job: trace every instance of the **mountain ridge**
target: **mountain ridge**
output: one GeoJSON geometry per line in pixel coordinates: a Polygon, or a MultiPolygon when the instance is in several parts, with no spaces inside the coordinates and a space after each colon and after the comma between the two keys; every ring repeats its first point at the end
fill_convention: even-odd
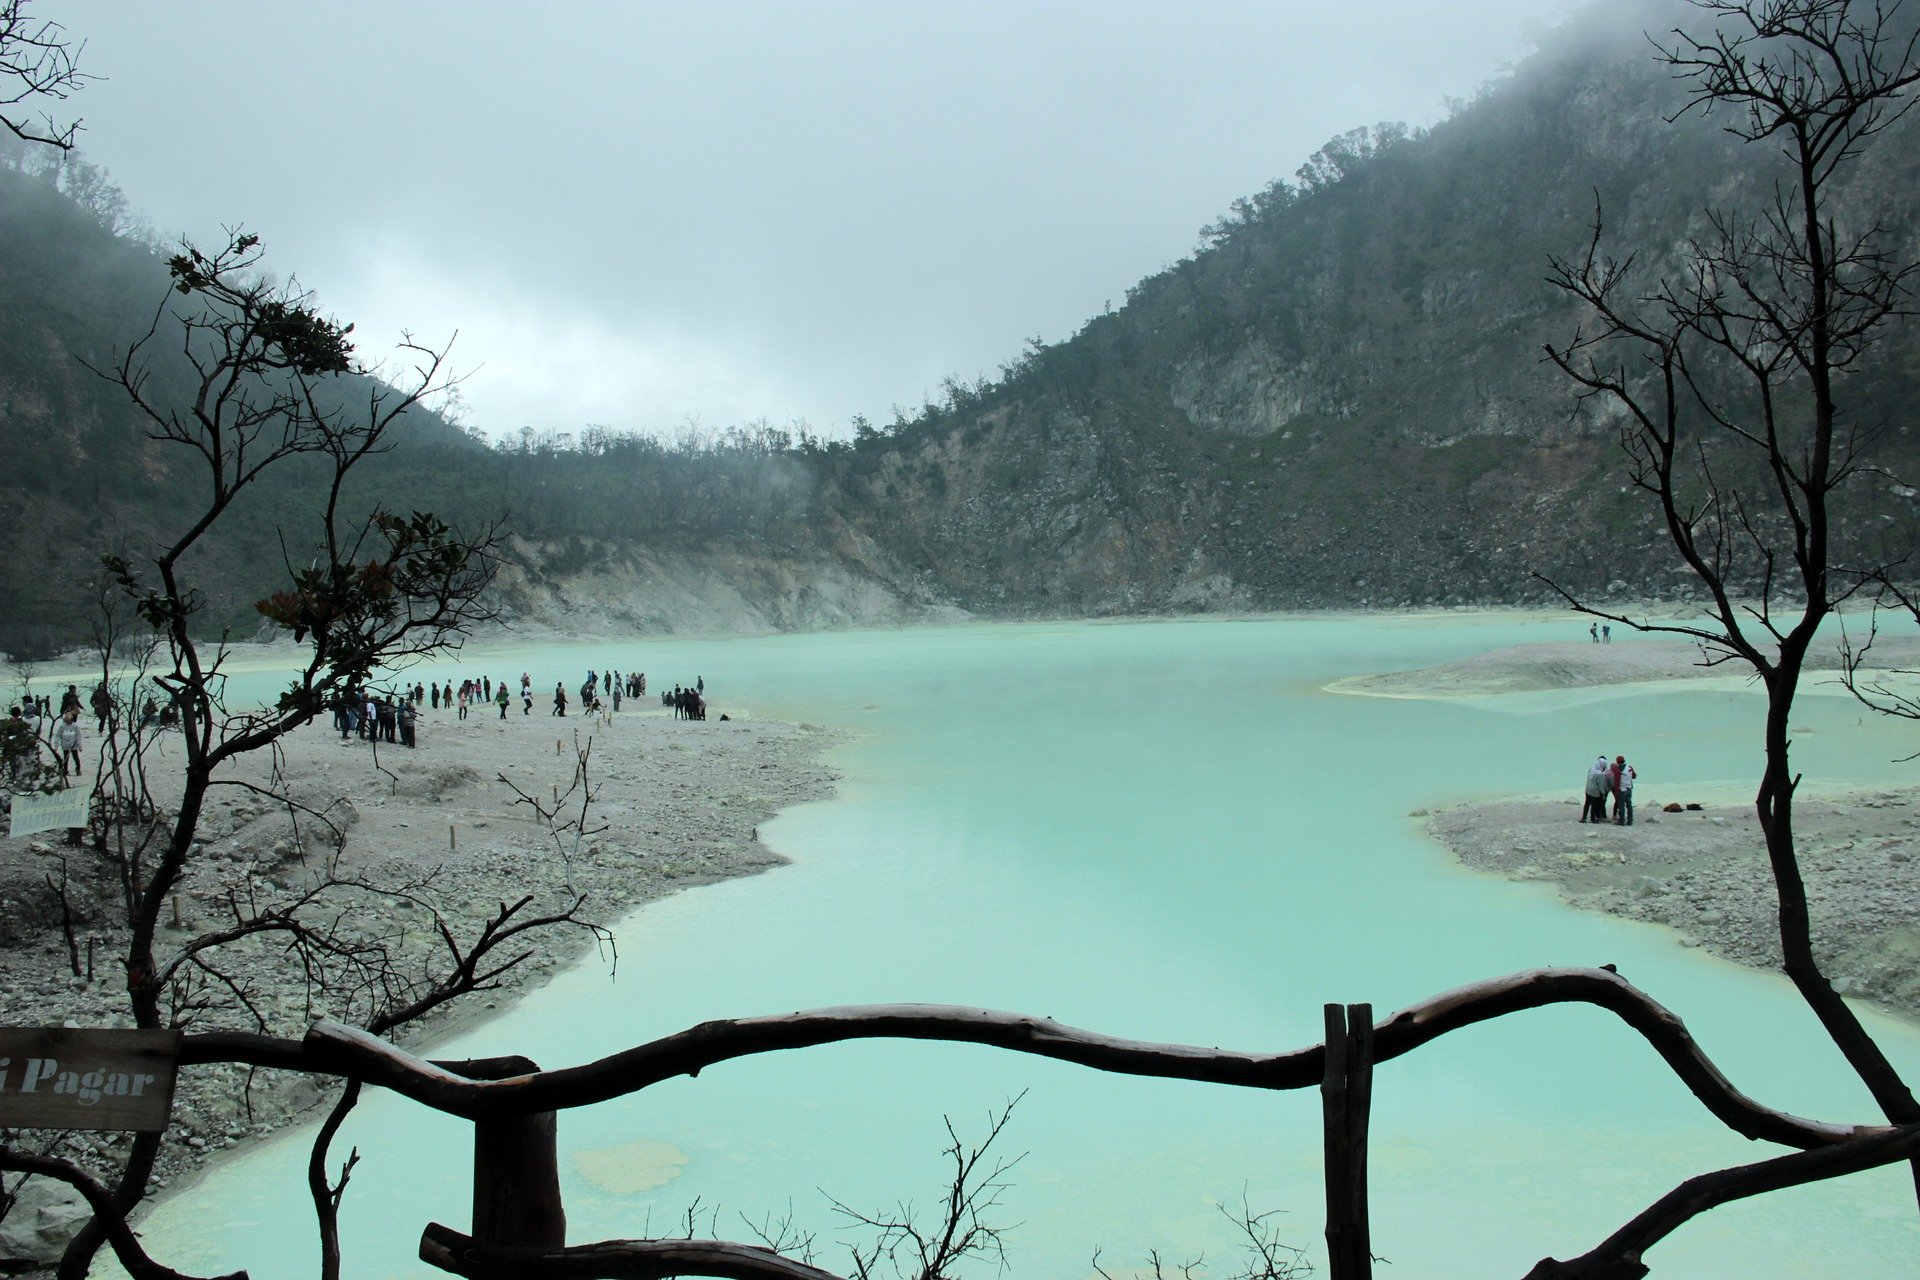
{"type": "MultiPolygon", "coordinates": [[[[984,617],[1528,604],[1560,599],[1548,579],[1587,598],[1687,600],[1692,590],[1652,507],[1630,491],[1612,418],[1541,360],[1542,345],[1571,337],[1582,315],[1545,281],[1551,257],[1581,252],[1598,211],[1612,242],[1653,270],[1675,263],[1712,208],[1751,207],[1768,193],[1767,149],[1741,146],[1711,121],[1665,122],[1685,101],[1639,30],[1691,10],[1654,2],[1631,11],[1589,8],[1510,74],[1428,130],[1380,125],[1336,137],[1296,174],[1234,204],[1193,254],[1127,289],[1126,299],[1059,344],[1033,343],[993,381],[945,383],[940,404],[840,442],[757,425],[679,444],[596,429],[569,440],[529,432],[487,448],[434,415],[421,415],[357,495],[367,505],[431,509],[474,529],[505,516],[511,533],[500,599],[511,616],[565,626],[567,611],[594,611],[642,630],[726,625],[779,629],[984,617]],[[672,596],[676,606],[599,609],[607,592],[672,596]],[[729,605],[702,612],[684,586],[698,583],[729,605]]],[[[32,649],[84,636],[84,611],[54,586],[88,580],[91,556],[154,537],[177,490],[128,410],[74,364],[132,336],[163,293],[161,272],[80,208],[14,199],[28,175],[0,168],[0,231],[26,225],[35,202],[38,236],[0,235],[0,441],[25,477],[0,552],[0,588],[16,606],[0,628],[0,648],[32,649]]],[[[1839,195],[1844,220],[1881,219],[1901,255],[1920,258],[1920,130],[1910,118],[1881,140],[1839,195]]],[[[207,624],[251,633],[251,602],[272,584],[278,516],[298,495],[283,485],[243,519],[201,566],[213,585],[207,624]]],[[[1920,337],[1909,324],[1846,392],[1866,424],[1883,424],[1873,460],[1893,477],[1913,477],[1920,448],[1907,407],[1920,391],[1920,337]]],[[[1892,478],[1840,510],[1844,538],[1905,537],[1915,492],[1892,478]]]]}

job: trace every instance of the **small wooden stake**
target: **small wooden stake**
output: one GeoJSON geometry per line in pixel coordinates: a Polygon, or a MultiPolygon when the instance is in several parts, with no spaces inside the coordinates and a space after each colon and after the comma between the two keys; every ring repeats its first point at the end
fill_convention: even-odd
{"type": "Polygon", "coordinates": [[[450,851],[457,851],[456,827],[450,823],[449,830],[450,851]]]}

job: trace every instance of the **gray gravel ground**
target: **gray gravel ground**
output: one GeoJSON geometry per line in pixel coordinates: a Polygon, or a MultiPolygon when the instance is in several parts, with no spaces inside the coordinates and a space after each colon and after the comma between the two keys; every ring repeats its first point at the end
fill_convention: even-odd
{"type": "MultiPolygon", "coordinates": [[[[1659,805],[1640,803],[1634,826],[1579,824],[1579,802],[1515,800],[1448,808],[1427,816],[1427,830],[1469,866],[1515,879],[1551,882],[1573,906],[1671,926],[1682,942],[1757,969],[1780,971],[1773,882],[1754,810],[1749,803],[1704,804],[1699,811],[1663,812],[1659,805]]],[[[1818,958],[1841,993],[1872,1000],[1907,1018],[1920,1017],[1920,790],[1880,790],[1796,802],[1796,827],[1818,958]]],[[[1662,801],[1685,804],[1689,797],[1674,794],[1662,801]]]]}
{"type": "MultiPolygon", "coordinates": [[[[612,927],[633,907],[679,889],[778,866],[784,859],[759,843],[757,825],[781,809],[829,794],[837,777],[822,759],[836,735],[817,726],[745,720],[678,722],[655,706],[607,720],[520,715],[518,705],[506,720],[478,710],[465,722],[446,712],[423,714],[418,750],[342,739],[327,726],[311,725],[288,738],[281,773],[288,793],[326,812],[345,833],[340,871],[378,884],[416,883],[422,903],[438,907],[460,935],[471,936],[500,903],[531,893],[537,907],[563,907],[570,883],[587,898],[585,916],[612,927]],[[591,748],[592,824],[607,826],[567,859],[499,775],[536,795],[564,792],[574,770],[576,738],[591,748]]],[[[129,1026],[110,885],[89,883],[85,858],[50,834],[0,841],[0,1024],[129,1026]],[[63,854],[70,863],[80,910],[79,937],[96,939],[94,981],[72,975],[46,875],[58,875],[63,854]]],[[[286,810],[248,791],[223,791],[201,828],[204,848],[178,899],[181,926],[162,937],[162,957],[194,935],[223,924],[222,896],[235,887],[266,904],[288,901],[325,870],[327,841],[311,819],[297,829],[286,810]]],[[[304,1078],[262,1071],[247,1089],[241,1068],[184,1070],[159,1174],[162,1186],[221,1149],[268,1133],[311,1109],[321,1094],[304,1078]]],[[[311,1001],[299,971],[272,943],[250,940],[222,950],[220,966],[279,1034],[300,1035],[311,1018],[364,1019],[370,993],[350,991],[311,1001]]],[[[386,942],[412,976],[445,962],[429,910],[360,892],[335,890],[345,933],[386,942]]],[[[506,976],[501,989],[468,996],[397,1037],[417,1049],[516,997],[592,949],[593,940],[578,932],[542,934],[529,961],[506,976]]],[[[99,1165],[128,1140],[122,1135],[79,1135],[66,1150],[99,1165]]],[[[192,1029],[248,1024],[227,990],[225,1005],[195,1017],[192,1029]]],[[[250,760],[237,776],[266,783],[268,760],[250,760]]]]}

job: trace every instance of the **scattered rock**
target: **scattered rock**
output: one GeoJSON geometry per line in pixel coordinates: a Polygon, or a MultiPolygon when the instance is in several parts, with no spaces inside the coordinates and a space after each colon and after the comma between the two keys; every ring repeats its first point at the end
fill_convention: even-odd
{"type": "Polygon", "coordinates": [[[13,1207],[0,1222],[0,1257],[29,1259],[42,1263],[57,1261],[67,1242],[91,1215],[83,1197],[67,1184],[43,1177],[29,1178],[19,1190],[13,1207]]]}
{"type": "MultiPolygon", "coordinates": [[[[1778,973],[1781,959],[1775,920],[1775,892],[1756,815],[1743,806],[1656,831],[1649,826],[1608,837],[1589,829],[1589,842],[1568,846],[1564,802],[1553,800],[1503,801],[1438,810],[1427,821],[1427,831],[1446,843],[1467,865],[1519,880],[1549,880],[1573,905],[1668,926],[1693,946],[1765,972],[1778,973]]],[[[1814,931],[1816,956],[1829,975],[1846,975],[1849,999],[1872,999],[1920,1021],[1920,843],[1911,834],[1920,824],[1920,789],[1892,794],[1805,798],[1796,804],[1796,831],[1814,931]]]]}

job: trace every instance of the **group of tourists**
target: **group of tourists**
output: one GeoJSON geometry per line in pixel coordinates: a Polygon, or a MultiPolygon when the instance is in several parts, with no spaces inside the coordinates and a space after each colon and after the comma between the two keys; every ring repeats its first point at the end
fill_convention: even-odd
{"type": "MultiPolygon", "coordinates": [[[[56,704],[50,696],[27,693],[10,705],[4,720],[0,720],[0,770],[12,784],[26,784],[39,776],[42,746],[52,751],[62,785],[83,773],[84,713],[91,711],[96,733],[109,736],[118,731],[117,717],[120,703],[104,680],[83,698],[76,684],[68,684],[56,704]]],[[[172,727],[179,723],[178,711],[170,701],[164,712],[154,697],[148,696],[141,719],[141,727],[172,727]]]]}
{"type": "MultiPolygon", "coordinates": [[[[420,717],[425,710],[449,710],[465,721],[475,707],[492,705],[503,720],[516,700],[514,684],[483,675],[461,679],[456,686],[451,677],[384,690],[352,685],[338,693],[331,702],[333,724],[343,742],[352,739],[417,748],[420,717]]],[[[37,774],[43,746],[52,748],[63,779],[81,769],[83,711],[91,709],[99,734],[114,733],[120,703],[104,680],[86,697],[70,683],[57,704],[48,696],[22,696],[0,722],[0,772],[15,783],[37,774]]],[[[588,671],[578,691],[579,707],[589,713],[618,711],[624,701],[645,696],[648,690],[645,672],[588,671]]],[[[704,677],[691,687],[676,686],[660,698],[679,719],[705,720],[704,677]]],[[[171,700],[165,705],[148,695],[139,716],[140,727],[170,728],[180,724],[179,709],[171,700]]],[[[516,684],[522,715],[531,715],[535,700],[532,674],[522,671],[516,684]]],[[[552,715],[565,716],[571,701],[563,680],[554,689],[552,715]]]]}
{"type": "MultiPolygon", "coordinates": [[[[46,696],[29,696],[22,699],[21,708],[26,717],[50,720],[64,719],[71,713],[77,722],[83,707],[83,698],[75,684],[69,683],[60,698],[57,710],[53,708],[52,700],[46,696]]],[[[85,699],[85,706],[90,709],[96,721],[96,733],[106,734],[114,728],[118,704],[108,684],[102,680],[85,699]]]]}
{"type": "Polygon", "coordinates": [[[663,705],[671,706],[674,710],[676,719],[705,721],[707,717],[707,709],[704,697],[704,680],[702,676],[694,687],[686,688],[676,685],[672,691],[663,691],[661,700],[663,705]]]}
{"type": "Polygon", "coordinates": [[[1579,822],[1608,822],[1607,799],[1612,798],[1612,822],[1618,825],[1633,825],[1633,794],[1636,772],[1623,755],[1618,755],[1611,761],[1602,753],[1589,768],[1585,781],[1583,810],[1579,822]]]}
{"type": "Polygon", "coordinates": [[[40,773],[40,749],[43,742],[52,749],[63,786],[70,776],[82,773],[83,730],[78,705],[70,707],[57,716],[50,714],[48,699],[29,697],[10,707],[5,721],[0,724],[0,765],[11,783],[23,785],[34,783],[40,773]]]}
{"type": "MultiPolygon", "coordinates": [[[[463,679],[456,685],[451,679],[401,688],[397,693],[351,689],[335,701],[335,724],[343,740],[356,734],[365,739],[416,745],[415,732],[421,710],[454,710],[460,720],[468,719],[474,707],[492,705],[504,720],[517,699],[523,715],[531,715],[535,699],[532,674],[522,671],[515,683],[485,675],[463,679]]],[[[566,717],[572,707],[589,714],[618,712],[625,701],[643,697],[649,692],[646,673],[590,670],[576,690],[570,692],[564,680],[556,681],[551,698],[551,716],[566,717]]],[[[705,720],[704,677],[697,677],[694,686],[676,686],[661,694],[661,704],[672,708],[679,719],[705,720]]]]}
{"type": "Polygon", "coordinates": [[[363,741],[395,743],[411,748],[417,747],[417,724],[420,701],[426,691],[418,684],[411,689],[403,689],[398,693],[369,691],[351,687],[334,700],[334,724],[343,742],[356,735],[363,741]]]}
{"type": "MultiPolygon", "coordinates": [[[[589,669],[578,690],[579,706],[585,714],[594,714],[619,711],[624,701],[644,695],[647,687],[646,673],[621,673],[616,670],[601,672],[589,669]]],[[[564,681],[556,681],[551,715],[565,717],[569,703],[564,681]]],[[[522,679],[524,689],[529,677],[523,672],[522,679]]]]}
{"type": "MultiPolygon", "coordinates": [[[[503,679],[496,683],[490,676],[463,679],[456,691],[450,680],[438,685],[427,685],[427,702],[431,709],[456,708],[458,719],[467,719],[473,706],[497,705],[500,718],[505,719],[512,700],[507,681],[503,679]]],[[[522,714],[530,714],[532,702],[531,677],[523,673],[521,679],[522,714]]],[[[419,686],[415,686],[415,699],[418,704],[419,686]]]]}

